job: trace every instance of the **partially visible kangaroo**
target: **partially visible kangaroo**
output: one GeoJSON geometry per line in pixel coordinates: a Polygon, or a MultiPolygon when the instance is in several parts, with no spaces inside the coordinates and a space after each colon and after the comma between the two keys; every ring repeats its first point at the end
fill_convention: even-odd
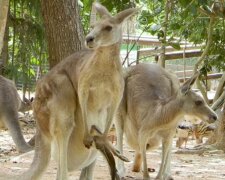
{"type": "Polygon", "coordinates": [[[31,109],[31,101],[28,100],[22,101],[18,93],[14,83],[10,80],[2,76],[0,76],[0,123],[8,129],[18,150],[18,151],[22,153],[27,152],[33,149],[33,147],[28,144],[25,140],[22,134],[18,119],[18,111],[23,112],[27,111],[31,109]]]}
{"type": "MultiPolygon", "coordinates": [[[[203,99],[203,98],[190,89],[198,75],[197,73],[190,79],[185,82],[180,88],[179,86],[179,82],[176,76],[172,74],[155,64],[140,64],[130,68],[125,78],[125,85],[124,96],[120,106],[118,116],[116,119],[117,141],[118,145],[118,150],[122,151],[123,138],[122,137],[124,131],[127,142],[136,152],[133,169],[133,171],[140,171],[142,161],[143,163],[143,180],[149,180],[150,178],[147,166],[146,151],[156,147],[162,142],[162,160],[159,172],[156,179],[164,179],[162,180],[172,179],[170,169],[170,161],[172,142],[178,121],[186,114],[206,121],[211,120],[216,120],[217,118],[216,114],[212,111],[203,99]]],[[[124,163],[119,161],[118,164],[118,169],[122,174],[124,171],[124,163]]]]}
{"type": "Polygon", "coordinates": [[[67,171],[82,169],[80,180],[91,180],[93,175],[93,171],[98,152],[96,148],[102,152],[108,160],[111,167],[111,175],[112,179],[120,179],[115,168],[115,162],[112,153],[126,160],[126,158],[120,156],[117,150],[111,145],[107,139],[107,134],[110,128],[112,120],[123,96],[124,82],[122,71],[122,66],[120,60],[120,44],[122,40],[122,22],[138,11],[134,8],[125,10],[113,16],[108,11],[104,6],[96,3],[95,7],[101,18],[86,37],[86,44],[88,48],[80,51],[63,60],[47,73],[37,84],[35,98],[33,104],[33,110],[37,125],[37,130],[35,142],[35,153],[33,161],[30,168],[18,178],[22,180],[33,180],[40,179],[50,160],[52,149],[58,163],[57,180],[68,180],[67,171]]]}

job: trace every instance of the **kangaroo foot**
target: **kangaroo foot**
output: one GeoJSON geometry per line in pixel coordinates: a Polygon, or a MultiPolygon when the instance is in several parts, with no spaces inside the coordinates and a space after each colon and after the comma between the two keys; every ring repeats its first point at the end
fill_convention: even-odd
{"type": "Polygon", "coordinates": [[[121,154],[120,154],[119,150],[116,149],[110,142],[106,136],[104,136],[104,135],[94,124],[91,129],[91,134],[94,135],[95,140],[95,144],[97,141],[97,144],[98,148],[96,147],[97,149],[103,146],[107,147],[109,151],[110,151],[116,156],[122,160],[122,161],[129,162],[128,158],[127,158],[121,154]]]}
{"type": "Polygon", "coordinates": [[[95,142],[96,149],[100,150],[103,155],[107,161],[110,169],[111,179],[114,180],[119,180],[121,179],[118,172],[116,168],[116,165],[115,160],[113,155],[117,156],[119,158],[124,161],[129,161],[125,156],[121,155],[119,151],[115,148],[114,147],[109,141],[106,136],[102,133],[101,132],[96,126],[92,126],[91,131],[91,135],[95,135],[93,137],[94,144],[95,142]]]}
{"type": "Polygon", "coordinates": [[[86,148],[90,149],[93,143],[93,136],[92,136],[89,134],[85,136],[83,141],[83,145],[84,144],[86,148]]]}
{"type": "Polygon", "coordinates": [[[33,150],[34,148],[28,144],[24,144],[24,145],[17,147],[18,151],[21,153],[25,153],[33,150]]]}

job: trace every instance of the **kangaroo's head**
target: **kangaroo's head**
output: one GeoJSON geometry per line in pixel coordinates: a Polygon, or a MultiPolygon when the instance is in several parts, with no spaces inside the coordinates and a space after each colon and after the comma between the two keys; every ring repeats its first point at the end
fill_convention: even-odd
{"type": "Polygon", "coordinates": [[[216,120],[217,120],[217,116],[215,112],[212,110],[201,96],[192,90],[191,91],[191,86],[193,85],[199,74],[200,73],[197,73],[194,75],[181,86],[181,92],[184,104],[183,103],[183,108],[185,115],[188,115],[198,119],[200,119],[204,121],[213,122],[216,120]]]}
{"type": "Polygon", "coordinates": [[[137,8],[131,8],[123,11],[114,16],[111,15],[105,7],[98,3],[95,3],[94,5],[96,12],[100,15],[100,19],[99,21],[92,24],[92,29],[86,37],[86,41],[85,42],[87,47],[96,49],[96,48],[104,46],[109,46],[117,43],[121,41],[122,35],[122,24],[124,21],[126,19],[133,15],[133,14],[137,12],[137,8]]]}
{"type": "Polygon", "coordinates": [[[32,109],[32,103],[34,99],[33,97],[30,99],[24,98],[23,102],[22,100],[18,110],[20,112],[24,112],[28,111],[32,109]]]}

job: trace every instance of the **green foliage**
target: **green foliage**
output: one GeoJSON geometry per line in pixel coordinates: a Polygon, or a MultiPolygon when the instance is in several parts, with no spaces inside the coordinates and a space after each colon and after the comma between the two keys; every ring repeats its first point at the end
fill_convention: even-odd
{"type": "MultiPolygon", "coordinates": [[[[209,17],[199,11],[201,6],[206,12],[212,12],[211,7],[214,0],[179,0],[174,2],[170,7],[169,21],[167,23],[167,36],[171,37],[163,44],[172,46],[177,49],[180,49],[179,45],[179,41],[186,40],[195,44],[205,44],[207,40],[208,33],[209,17]],[[178,37],[178,38],[174,43],[174,37],[178,37]]],[[[164,20],[165,14],[165,4],[166,0],[143,1],[144,0],[139,3],[143,5],[141,17],[140,15],[139,19],[140,27],[142,28],[147,25],[149,25],[147,32],[153,35],[157,35],[160,41],[165,35],[162,28],[165,24],[164,20]]],[[[205,60],[204,64],[203,69],[210,71],[213,67],[219,70],[225,70],[225,50],[224,52],[225,44],[225,26],[224,19],[217,17],[216,23],[214,27],[213,40],[212,46],[210,48],[209,54],[205,60]]]]}
{"type": "Polygon", "coordinates": [[[46,64],[47,60],[47,51],[44,34],[44,30],[42,20],[40,6],[40,0],[33,0],[32,2],[29,0],[11,0],[10,3],[9,29],[9,40],[8,44],[9,46],[9,55],[8,64],[6,68],[5,75],[11,79],[15,80],[17,84],[21,84],[25,87],[31,86],[31,89],[33,84],[28,84],[32,81],[36,80],[36,69],[42,65],[42,62],[46,64]]]}
{"type": "Polygon", "coordinates": [[[81,20],[83,27],[85,36],[88,33],[89,29],[90,16],[92,4],[95,1],[91,0],[80,0],[80,12],[81,20]]]}
{"type": "MultiPolygon", "coordinates": [[[[133,7],[137,6],[142,8],[141,9],[137,19],[137,26],[140,32],[144,31],[149,34],[153,35],[157,35],[161,41],[165,35],[163,31],[163,26],[168,25],[166,37],[171,37],[163,44],[172,46],[177,49],[180,49],[179,42],[183,40],[186,40],[195,44],[201,44],[206,43],[207,37],[207,32],[210,18],[198,11],[201,6],[206,12],[211,12],[211,6],[214,0],[173,0],[170,9],[169,20],[166,25],[164,21],[165,15],[165,8],[166,0],[115,0],[111,1],[107,0],[99,0],[99,2],[106,6],[109,10],[113,14],[129,7],[133,7]]],[[[9,37],[9,56],[7,68],[5,72],[10,78],[14,78],[18,82],[28,83],[32,79],[36,78],[37,74],[36,75],[37,68],[44,73],[48,55],[44,34],[44,31],[39,0],[10,0],[9,37]]],[[[202,69],[204,73],[214,68],[225,71],[225,26],[224,19],[220,18],[217,18],[213,31],[213,41],[210,49],[209,54],[205,60],[205,64],[202,69]]],[[[91,7],[94,0],[79,0],[81,20],[85,34],[89,31],[89,26],[91,7]]]]}
{"type": "Polygon", "coordinates": [[[213,35],[213,41],[212,45],[210,49],[210,52],[211,56],[209,56],[207,60],[209,61],[210,66],[214,67],[219,70],[225,71],[225,50],[224,52],[225,44],[225,22],[224,18],[222,21],[217,23],[214,29],[215,29],[213,35]]]}

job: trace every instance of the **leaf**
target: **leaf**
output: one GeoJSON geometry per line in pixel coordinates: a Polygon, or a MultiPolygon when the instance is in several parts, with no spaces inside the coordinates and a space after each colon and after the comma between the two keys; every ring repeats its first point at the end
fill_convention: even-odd
{"type": "Polygon", "coordinates": [[[194,15],[196,15],[198,12],[197,7],[195,5],[191,5],[190,8],[191,13],[194,15]]]}
{"type": "Polygon", "coordinates": [[[168,45],[173,47],[175,49],[180,50],[181,48],[179,43],[172,42],[168,42],[168,45]]]}
{"type": "Polygon", "coordinates": [[[180,24],[176,22],[175,23],[171,23],[170,27],[171,27],[172,30],[177,30],[181,28],[180,24]]]}
{"type": "Polygon", "coordinates": [[[29,71],[30,75],[35,76],[35,73],[34,69],[29,69],[29,71]]]}
{"type": "Polygon", "coordinates": [[[211,14],[212,12],[211,8],[210,7],[206,5],[203,5],[199,7],[201,8],[205,11],[206,11],[207,14],[211,14]]]}
{"type": "Polygon", "coordinates": [[[81,7],[83,7],[83,2],[80,0],[78,0],[78,5],[81,7]]]}
{"type": "Polygon", "coordinates": [[[181,5],[181,6],[185,7],[192,1],[190,0],[179,0],[179,2],[181,5]]]}
{"type": "Polygon", "coordinates": [[[160,39],[164,37],[164,33],[161,29],[157,34],[159,40],[160,39]]]}
{"type": "Polygon", "coordinates": [[[153,24],[153,26],[152,24],[150,28],[152,31],[156,31],[160,29],[161,27],[161,25],[159,24],[153,24]]]}

